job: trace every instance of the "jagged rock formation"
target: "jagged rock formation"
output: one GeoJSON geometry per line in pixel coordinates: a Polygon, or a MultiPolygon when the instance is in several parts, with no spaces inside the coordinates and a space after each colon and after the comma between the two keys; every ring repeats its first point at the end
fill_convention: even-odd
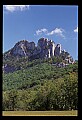
{"type": "Polygon", "coordinates": [[[40,47],[41,53],[40,53],[42,57],[48,57],[46,58],[50,57],[49,58],[53,56],[54,56],[55,46],[55,45],[54,41],[43,38],[41,38],[40,40],[39,38],[38,45],[40,47]]]}
{"type": "MultiPolygon", "coordinates": [[[[20,56],[21,57],[28,57],[29,59],[30,60],[38,58],[44,59],[43,58],[47,59],[45,58],[50,58],[54,56],[58,57],[58,56],[62,57],[62,58],[66,63],[67,64],[73,63],[74,62],[72,56],[70,56],[70,54],[64,50],[61,49],[61,44],[57,44],[57,46],[54,41],[46,39],[47,38],[41,38],[38,40],[38,44],[36,47],[34,42],[29,42],[25,40],[21,40],[20,42],[16,43],[14,47],[10,50],[5,53],[4,53],[3,57],[4,61],[9,58],[9,59],[13,57],[13,56],[17,58],[18,60],[20,56]]],[[[8,64],[3,63],[3,70],[6,72],[10,72],[10,71],[12,72],[16,70],[19,70],[20,69],[20,65],[19,67],[15,69],[15,67],[10,65],[7,63],[8,64]]],[[[64,63],[58,63],[58,66],[65,66],[64,63]]]]}
{"type": "Polygon", "coordinates": [[[29,42],[25,40],[23,40],[17,43],[16,44],[11,50],[10,49],[8,53],[7,51],[6,57],[11,56],[9,55],[18,56],[28,56],[28,57],[39,54],[40,57],[42,58],[46,57],[44,58],[49,58],[55,56],[60,56],[61,55],[65,58],[63,59],[70,57],[69,53],[65,52],[67,51],[61,50],[61,44],[57,44],[57,46],[54,41],[43,38],[42,38],[38,40],[38,44],[36,47],[34,42],[29,42]]]}
{"type": "Polygon", "coordinates": [[[17,43],[16,44],[12,50],[11,49],[11,54],[16,55],[24,56],[28,56],[32,53],[29,51],[33,51],[35,48],[35,43],[33,42],[29,42],[25,40],[23,40],[17,43]]]}

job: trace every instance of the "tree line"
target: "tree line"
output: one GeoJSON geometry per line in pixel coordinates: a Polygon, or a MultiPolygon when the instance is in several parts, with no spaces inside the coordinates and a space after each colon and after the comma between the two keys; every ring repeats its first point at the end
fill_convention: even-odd
{"type": "MultiPolygon", "coordinates": [[[[70,65],[64,68],[57,68],[54,66],[53,66],[50,64],[51,60],[50,58],[49,62],[47,62],[45,61],[40,64],[39,63],[27,68],[28,69],[23,69],[18,71],[12,72],[14,73],[3,74],[3,110],[11,110],[11,111],[23,110],[28,111],[28,110],[32,111],[35,110],[39,111],[44,110],[70,110],[72,109],[77,110],[78,108],[78,62],[72,65],[70,65]]],[[[33,60],[31,64],[31,61],[29,64],[31,65],[33,62],[33,60]]]]}

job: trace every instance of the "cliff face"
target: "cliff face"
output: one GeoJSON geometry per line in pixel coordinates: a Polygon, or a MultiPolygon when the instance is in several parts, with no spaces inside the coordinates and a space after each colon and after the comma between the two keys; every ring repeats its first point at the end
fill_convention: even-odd
{"type": "Polygon", "coordinates": [[[24,56],[30,56],[31,54],[31,50],[32,52],[35,48],[35,43],[33,42],[29,42],[25,40],[18,42],[13,48],[11,51],[11,54],[17,56],[15,55],[24,56]]]}
{"type": "Polygon", "coordinates": [[[46,58],[54,56],[59,56],[61,53],[61,45],[59,44],[55,45],[54,41],[43,38],[42,38],[38,40],[38,44],[35,48],[35,43],[33,42],[29,42],[25,40],[23,40],[15,44],[15,46],[8,52],[6,56],[12,55],[15,56],[24,56],[22,57],[27,56],[29,57],[32,56],[39,54],[39,55],[41,58],[48,57],[46,58]]]}
{"type": "Polygon", "coordinates": [[[64,59],[62,60],[66,60],[67,63],[69,63],[73,62],[73,60],[69,53],[63,50],[61,50],[61,44],[57,44],[57,46],[54,41],[46,39],[47,38],[41,38],[38,40],[38,44],[36,47],[34,42],[29,42],[25,40],[23,40],[15,44],[15,46],[10,50],[5,53],[4,52],[3,58],[3,62],[4,60],[3,65],[3,71],[8,72],[12,71],[10,72],[12,72],[16,70],[19,70],[20,69],[20,65],[19,67],[15,69],[14,64],[12,67],[10,63],[11,62],[6,62],[6,63],[4,62],[9,60],[12,61],[13,59],[13,63],[15,59],[18,59],[19,62],[19,58],[25,57],[26,59],[26,57],[30,59],[29,60],[35,59],[38,58],[42,58],[40,59],[45,58],[49,58],[55,56],[57,57],[60,56],[64,59]],[[13,58],[14,56],[14,60],[13,58]]]}

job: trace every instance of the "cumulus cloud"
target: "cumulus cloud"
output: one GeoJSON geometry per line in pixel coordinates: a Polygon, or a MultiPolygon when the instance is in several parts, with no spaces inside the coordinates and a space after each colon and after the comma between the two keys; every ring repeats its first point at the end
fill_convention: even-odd
{"type": "Polygon", "coordinates": [[[29,9],[29,5],[4,5],[4,9],[11,12],[18,11],[18,10],[22,11],[26,9],[29,9]]]}
{"type": "Polygon", "coordinates": [[[47,33],[48,31],[48,30],[44,28],[36,31],[36,35],[41,35],[43,33],[47,33]]]}
{"type": "Polygon", "coordinates": [[[41,29],[36,31],[36,35],[40,35],[44,33],[44,34],[48,36],[53,35],[57,35],[62,37],[65,38],[64,34],[63,33],[65,32],[64,29],[60,28],[56,28],[50,32],[45,28],[41,29]]]}
{"type": "Polygon", "coordinates": [[[52,34],[58,35],[62,37],[66,37],[63,35],[64,30],[61,28],[56,28],[50,32],[47,33],[47,35],[54,35],[52,34]]]}
{"type": "Polygon", "coordinates": [[[78,26],[75,30],[74,28],[74,32],[78,33],[78,26]]]}

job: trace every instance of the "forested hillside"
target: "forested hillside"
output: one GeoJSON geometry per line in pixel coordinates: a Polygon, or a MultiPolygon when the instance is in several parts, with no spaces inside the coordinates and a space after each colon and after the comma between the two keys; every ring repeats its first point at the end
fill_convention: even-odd
{"type": "Polygon", "coordinates": [[[5,74],[7,73],[3,73],[3,110],[31,110],[68,110],[72,109],[77,110],[78,108],[77,103],[78,105],[78,62],[76,62],[73,64],[69,64],[68,66],[64,67],[58,67],[53,65],[53,63],[58,63],[56,62],[61,61],[61,57],[60,59],[55,59],[57,58],[51,59],[52,58],[45,60],[46,59],[40,60],[42,59],[36,59],[29,62],[25,62],[24,60],[26,60],[23,58],[19,60],[22,61],[15,64],[17,66],[19,65],[20,67],[20,63],[22,63],[21,67],[23,68],[20,70],[14,71],[16,72],[5,74]]]}

